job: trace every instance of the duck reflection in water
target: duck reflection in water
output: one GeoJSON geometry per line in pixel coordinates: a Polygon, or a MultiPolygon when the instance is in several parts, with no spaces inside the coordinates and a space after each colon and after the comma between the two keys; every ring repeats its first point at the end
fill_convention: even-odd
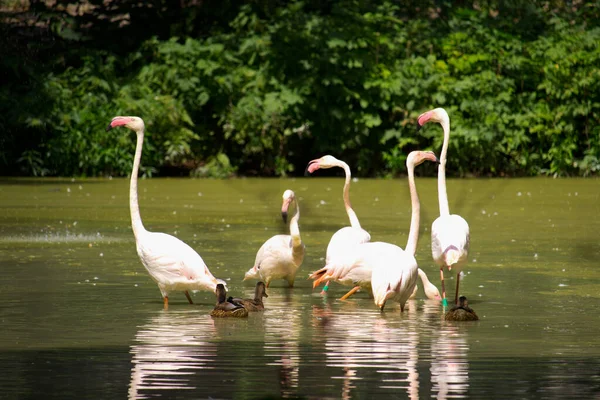
{"type": "Polygon", "coordinates": [[[265,285],[262,281],[256,284],[255,290],[255,294],[254,299],[246,299],[229,297],[227,302],[230,302],[241,305],[249,312],[260,311],[264,311],[264,305],[262,300],[263,296],[268,298],[265,285]]]}
{"type": "Polygon", "coordinates": [[[453,307],[445,316],[445,321],[474,321],[479,320],[477,315],[473,309],[468,306],[468,299],[464,296],[460,296],[459,300],[459,304],[453,307]]]}
{"type": "Polygon", "coordinates": [[[216,291],[217,303],[213,310],[211,311],[210,316],[217,318],[243,318],[248,317],[248,310],[245,309],[243,305],[233,302],[227,301],[227,294],[223,284],[218,284],[216,287],[216,291]]]}

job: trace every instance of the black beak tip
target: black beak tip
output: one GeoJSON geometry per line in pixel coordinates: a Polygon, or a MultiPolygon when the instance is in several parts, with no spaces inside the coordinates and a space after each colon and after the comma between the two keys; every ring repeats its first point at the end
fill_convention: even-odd
{"type": "Polygon", "coordinates": [[[419,132],[421,130],[422,126],[418,123],[417,122],[416,132],[419,132]]]}
{"type": "Polygon", "coordinates": [[[106,128],[106,132],[110,131],[112,129],[112,125],[110,123],[106,128]]]}
{"type": "Polygon", "coordinates": [[[287,219],[288,213],[286,212],[282,212],[282,218],[284,223],[287,223],[287,219]]]}

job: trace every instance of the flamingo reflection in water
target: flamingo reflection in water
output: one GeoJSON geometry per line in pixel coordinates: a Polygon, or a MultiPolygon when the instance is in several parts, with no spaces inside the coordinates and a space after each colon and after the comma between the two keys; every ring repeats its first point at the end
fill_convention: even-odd
{"type": "Polygon", "coordinates": [[[300,357],[300,336],[302,329],[302,316],[296,311],[302,307],[301,300],[295,296],[291,296],[291,290],[286,288],[282,291],[269,291],[269,303],[264,312],[264,355],[272,360],[266,364],[279,368],[280,394],[282,398],[297,397],[299,385],[300,357]]]}
{"type": "Polygon", "coordinates": [[[442,328],[436,333],[437,337],[432,339],[431,350],[431,369],[432,395],[439,399],[463,397],[467,396],[469,386],[468,339],[467,326],[442,322],[442,328]]]}
{"type": "Polygon", "coordinates": [[[362,308],[352,303],[345,303],[341,309],[332,314],[327,307],[313,307],[313,323],[324,331],[318,333],[317,341],[325,340],[324,347],[327,367],[338,367],[336,374],[330,377],[334,380],[342,380],[341,399],[352,399],[352,389],[356,388],[355,382],[362,380],[366,370],[374,370],[381,376],[379,389],[383,392],[403,390],[410,399],[418,399],[419,377],[417,366],[419,359],[418,351],[419,335],[417,301],[409,300],[406,306],[407,310],[401,319],[388,319],[371,310],[362,308]],[[357,324],[358,319],[361,323],[357,324]]]}
{"type": "Polygon", "coordinates": [[[212,320],[208,315],[194,311],[172,311],[166,312],[162,311],[149,318],[146,324],[139,327],[130,350],[132,357],[131,381],[129,388],[129,399],[144,399],[163,395],[168,397],[170,391],[196,389],[191,383],[197,369],[212,369],[217,357],[217,344],[210,340],[216,335],[212,320]]]}

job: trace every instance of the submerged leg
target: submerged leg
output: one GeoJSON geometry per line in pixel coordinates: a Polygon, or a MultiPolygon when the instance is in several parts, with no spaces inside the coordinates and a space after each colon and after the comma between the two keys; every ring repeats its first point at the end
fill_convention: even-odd
{"type": "Polygon", "coordinates": [[[441,285],[442,291],[442,302],[443,306],[446,306],[447,304],[446,295],[444,278],[443,267],[441,267],[440,270],[441,285]]]}
{"type": "Polygon", "coordinates": [[[163,299],[163,306],[164,310],[168,310],[168,296],[164,296],[163,299]]]}
{"type": "Polygon", "coordinates": [[[187,290],[184,292],[190,304],[194,304],[192,300],[188,291],[187,290]]]}
{"type": "Polygon", "coordinates": [[[455,305],[458,305],[459,293],[460,274],[460,272],[459,271],[457,274],[456,290],[455,295],[455,299],[454,301],[455,305]]]}
{"type": "Polygon", "coordinates": [[[339,299],[340,300],[345,300],[351,296],[355,293],[360,289],[360,286],[356,286],[352,288],[352,289],[339,299]]]}
{"type": "Polygon", "coordinates": [[[329,281],[327,281],[324,286],[321,292],[321,295],[326,295],[327,292],[329,288],[329,281]]]}

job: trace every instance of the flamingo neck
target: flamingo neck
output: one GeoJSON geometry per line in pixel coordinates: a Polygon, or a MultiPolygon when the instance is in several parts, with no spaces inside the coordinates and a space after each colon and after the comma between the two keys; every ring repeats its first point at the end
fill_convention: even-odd
{"type": "Polygon", "coordinates": [[[295,211],[294,215],[290,221],[290,230],[292,250],[293,255],[295,262],[298,257],[300,260],[297,264],[301,264],[301,256],[304,246],[301,239],[298,221],[299,221],[300,213],[298,204],[296,199],[294,197],[294,203],[295,211]]]}
{"type": "Polygon", "coordinates": [[[442,127],[444,135],[443,144],[440,156],[440,163],[438,167],[438,194],[440,214],[441,216],[450,214],[447,194],[445,169],[447,158],[447,153],[449,144],[450,130],[449,118],[445,118],[439,123],[442,127]]]}
{"type": "Polygon", "coordinates": [[[136,132],[137,136],[137,140],[133,166],[130,181],[130,212],[133,232],[135,237],[137,238],[139,234],[145,231],[140,214],[138,200],[138,175],[142,151],[144,136],[143,130],[136,132]]]}
{"type": "Polygon", "coordinates": [[[419,268],[418,270],[418,274],[421,279],[422,282],[425,288],[428,284],[430,284],[431,283],[428,278],[426,274],[419,268]]]}
{"type": "Polygon", "coordinates": [[[411,215],[410,229],[405,251],[411,255],[415,255],[418,241],[420,217],[420,204],[414,178],[414,164],[408,164],[408,176],[411,201],[412,214],[411,215]]]}
{"type": "Polygon", "coordinates": [[[344,169],[345,173],[345,182],[343,190],[343,195],[344,205],[352,227],[354,228],[361,229],[360,223],[356,214],[352,208],[350,200],[350,194],[349,194],[351,179],[351,172],[349,167],[345,162],[340,161],[340,166],[344,169]]]}

